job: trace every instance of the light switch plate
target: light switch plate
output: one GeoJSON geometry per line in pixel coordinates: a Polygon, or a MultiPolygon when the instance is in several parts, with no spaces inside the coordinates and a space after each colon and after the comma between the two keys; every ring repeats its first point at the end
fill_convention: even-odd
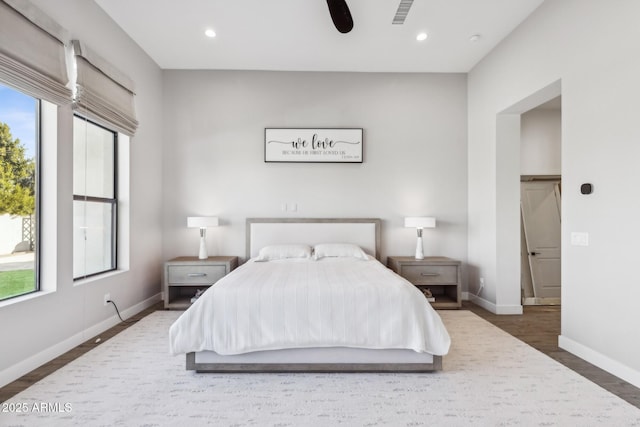
{"type": "Polygon", "coordinates": [[[571,235],[571,244],[574,246],[588,246],[589,244],[589,233],[585,232],[572,232],[571,235]]]}

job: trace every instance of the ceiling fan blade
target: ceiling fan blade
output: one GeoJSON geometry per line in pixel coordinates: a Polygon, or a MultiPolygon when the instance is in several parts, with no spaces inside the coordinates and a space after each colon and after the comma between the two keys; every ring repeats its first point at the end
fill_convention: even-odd
{"type": "Polygon", "coordinates": [[[347,4],[345,0],[327,0],[327,2],[332,20],[337,30],[342,33],[347,33],[352,30],[353,26],[353,22],[351,14],[347,4]]]}

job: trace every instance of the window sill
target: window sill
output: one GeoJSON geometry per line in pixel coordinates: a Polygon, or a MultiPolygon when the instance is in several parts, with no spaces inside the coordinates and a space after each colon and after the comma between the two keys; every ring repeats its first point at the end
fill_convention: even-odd
{"type": "Polygon", "coordinates": [[[0,302],[0,309],[9,306],[27,301],[41,297],[47,295],[55,293],[55,290],[51,290],[47,291],[40,290],[40,291],[33,292],[28,294],[11,298],[0,302]]]}
{"type": "Polygon", "coordinates": [[[73,286],[80,286],[102,280],[112,277],[120,275],[129,271],[128,269],[120,269],[111,271],[100,274],[83,279],[74,280],[73,286]]]}

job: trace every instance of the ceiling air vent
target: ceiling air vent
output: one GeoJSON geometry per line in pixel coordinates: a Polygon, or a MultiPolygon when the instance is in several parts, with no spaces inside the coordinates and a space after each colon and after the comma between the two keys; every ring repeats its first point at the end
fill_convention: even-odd
{"type": "Polygon", "coordinates": [[[398,6],[398,8],[391,24],[404,24],[406,18],[412,5],[413,0],[401,0],[398,6]]]}

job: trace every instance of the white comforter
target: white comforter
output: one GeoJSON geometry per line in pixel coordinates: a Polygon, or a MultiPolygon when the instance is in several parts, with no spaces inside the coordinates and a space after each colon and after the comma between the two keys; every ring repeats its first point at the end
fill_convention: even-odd
{"type": "Polygon", "coordinates": [[[418,289],[373,258],[368,261],[351,258],[324,258],[320,260],[283,260],[264,262],[249,261],[210,287],[170,328],[170,351],[173,355],[209,349],[225,356],[261,350],[318,347],[353,347],[373,349],[407,349],[439,355],[447,354],[450,344],[450,338],[439,316],[426,300],[418,289]]]}

